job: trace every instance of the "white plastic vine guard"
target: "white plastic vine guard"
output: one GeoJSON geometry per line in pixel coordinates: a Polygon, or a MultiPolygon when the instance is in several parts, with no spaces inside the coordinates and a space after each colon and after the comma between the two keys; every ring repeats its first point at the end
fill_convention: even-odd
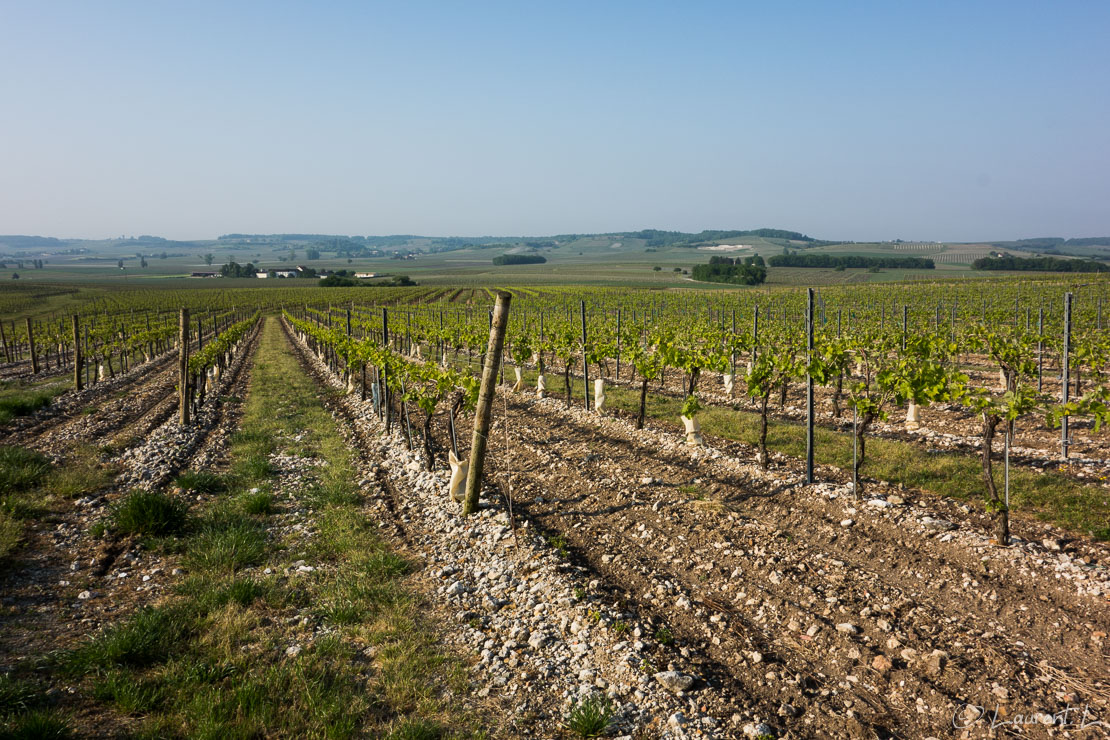
{"type": "Polygon", "coordinates": [[[722,378],[725,394],[730,397],[733,395],[734,387],[734,376],[731,374],[724,374],[722,378]]]}
{"type": "Polygon", "coordinates": [[[680,417],[684,424],[686,433],[686,444],[693,446],[704,446],[705,442],[701,434],[700,425],[696,417],[692,418],[683,415],[680,417]]]}
{"type": "Polygon", "coordinates": [[[465,497],[465,493],[464,489],[469,467],[469,459],[461,460],[457,459],[453,452],[449,452],[449,458],[448,460],[451,471],[451,475],[449,485],[449,495],[455,501],[461,503],[465,497]]]}
{"type": "Polygon", "coordinates": [[[604,380],[598,377],[594,382],[594,408],[598,415],[602,413],[606,398],[604,390],[604,380]]]}
{"type": "Polygon", "coordinates": [[[105,368],[103,364],[99,364],[97,371],[97,378],[98,382],[102,382],[106,379],[106,375],[105,368]]]}
{"type": "Polygon", "coordinates": [[[545,376],[541,374],[537,379],[537,398],[542,399],[546,397],[546,383],[545,376]]]}
{"type": "Polygon", "coordinates": [[[999,386],[1001,391],[1006,391],[1008,386],[1006,374],[1004,370],[1000,368],[999,371],[999,386]]]}
{"type": "Polygon", "coordinates": [[[346,390],[348,394],[353,393],[356,389],[356,380],[354,372],[349,372],[348,374],[346,390]]]}
{"type": "Polygon", "coordinates": [[[521,367],[517,366],[513,368],[514,370],[516,381],[512,389],[513,392],[520,392],[524,386],[521,367]]]}
{"type": "Polygon", "coordinates": [[[910,402],[907,409],[907,413],[905,423],[905,428],[910,431],[916,430],[921,428],[920,414],[920,410],[917,404],[913,402],[910,402]]]}

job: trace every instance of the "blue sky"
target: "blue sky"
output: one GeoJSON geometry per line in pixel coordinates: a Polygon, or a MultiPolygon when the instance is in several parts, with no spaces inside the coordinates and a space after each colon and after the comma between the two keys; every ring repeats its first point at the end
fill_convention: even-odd
{"type": "Polygon", "coordinates": [[[775,2],[472,2],[0,2],[0,232],[97,237],[146,233],[178,238],[205,238],[228,232],[418,233],[439,235],[543,234],[638,229],[789,228],[823,238],[963,240],[1110,235],[1110,4],[1103,2],[775,2]]]}

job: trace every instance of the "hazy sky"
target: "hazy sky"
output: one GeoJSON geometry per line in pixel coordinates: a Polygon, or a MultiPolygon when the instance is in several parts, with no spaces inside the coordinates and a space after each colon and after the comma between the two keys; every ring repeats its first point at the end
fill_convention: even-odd
{"type": "Polygon", "coordinates": [[[226,232],[420,233],[438,235],[543,234],[639,229],[788,228],[825,238],[966,240],[1110,234],[1110,4],[1104,0],[912,2],[418,2],[68,2],[0,0],[0,232],[89,237],[153,234],[174,238],[210,238],[226,232]]]}

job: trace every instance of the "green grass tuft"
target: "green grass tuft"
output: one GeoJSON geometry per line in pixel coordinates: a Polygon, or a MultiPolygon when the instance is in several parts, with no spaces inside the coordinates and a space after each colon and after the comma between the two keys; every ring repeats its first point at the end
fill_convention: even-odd
{"type": "Polygon", "coordinates": [[[214,585],[211,578],[205,575],[190,577],[180,588],[180,592],[191,597],[193,606],[200,613],[210,613],[231,603],[244,607],[249,606],[257,600],[266,596],[270,590],[268,586],[251,578],[234,579],[214,585]]]}
{"type": "Polygon", "coordinates": [[[124,534],[141,534],[155,536],[162,536],[178,533],[184,529],[187,519],[187,504],[180,499],[162,492],[135,489],[115,506],[111,514],[112,525],[117,532],[124,534]]]}
{"type": "Polygon", "coordinates": [[[3,562],[15,551],[22,539],[24,526],[22,523],[7,513],[0,511],[0,562],[3,562]]]}
{"type": "Polygon", "coordinates": [[[439,740],[446,736],[445,729],[437,722],[421,719],[410,719],[402,722],[385,736],[386,740],[439,740]]]}
{"type": "Polygon", "coordinates": [[[41,483],[46,477],[51,467],[50,460],[40,453],[25,448],[14,446],[1,446],[0,451],[0,495],[25,491],[41,483]]]}
{"type": "Polygon", "coordinates": [[[236,462],[233,468],[235,476],[247,482],[258,482],[270,478],[275,472],[267,454],[260,453],[251,455],[236,462]]]}
{"type": "Polygon", "coordinates": [[[0,399],[0,425],[8,424],[13,418],[29,415],[42,408],[48,406],[59,392],[45,391],[34,391],[34,392],[14,394],[0,399]]]}
{"type": "Polygon", "coordinates": [[[334,506],[348,506],[359,502],[359,495],[347,481],[325,481],[311,486],[302,494],[305,501],[315,507],[334,506]]]}
{"type": "Polygon", "coordinates": [[[127,621],[104,629],[88,643],[62,655],[59,663],[70,673],[85,674],[95,670],[116,667],[144,667],[162,662],[168,658],[180,647],[182,639],[188,634],[191,626],[183,612],[161,608],[144,607],[139,610],[127,621]]]}
{"type": "Polygon", "coordinates": [[[226,526],[210,526],[205,528],[192,540],[186,553],[186,563],[191,567],[198,570],[231,571],[260,563],[265,553],[266,545],[266,533],[258,526],[246,520],[226,526]]]}
{"type": "Polygon", "coordinates": [[[265,491],[257,491],[259,492],[245,494],[241,499],[244,512],[251,515],[266,515],[274,512],[274,497],[272,493],[265,491]]]}
{"type": "Polygon", "coordinates": [[[614,715],[614,708],[611,701],[602,694],[594,694],[583,701],[576,704],[566,716],[565,723],[567,729],[581,737],[588,738],[601,736],[608,731],[614,715]]]}
{"type": "Polygon", "coordinates": [[[157,681],[145,680],[120,671],[112,671],[97,680],[93,687],[93,696],[99,701],[112,703],[124,714],[144,714],[159,708],[165,700],[165,690],[157,681]]]}
{"type": "Polygon", "coordinates": [[[26,714],[18,715],[0,724],[0,740],[59,740],[72,737],[67,722],[62,718],[47,710],[37,710],[26,714]]]}
{"type": "Polygon", "coordinates": [[[0,674],[0,717],[28,711],[44,703],[45,698],[40,687],[28,681],[15,678],[7,674],[0,674]]]}
{"type": "Polygon", "coordinates": [[[228,483],[223,477],[208,471],[184,471],[175,480],[176,485],[184,489],[197,493],[210,494],[222,493],[228,490],[228,483]]]}

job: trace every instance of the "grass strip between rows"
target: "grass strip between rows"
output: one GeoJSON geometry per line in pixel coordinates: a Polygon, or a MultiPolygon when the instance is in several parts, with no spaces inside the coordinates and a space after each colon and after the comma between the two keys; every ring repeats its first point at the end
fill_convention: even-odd
{"type": "MultiPolygon", "coordinates": [[[[438,636],[421,613],[421,601],[405,582],[411,566],[379,539],[364,511],[350,450],[321,399],[322,391],[300,366],[276,319],[264,326],[240,430],[232,436],[227,472],[192,471],[178,478],[178,486],[210,501],[190,511],[180,493],[134,491],[115,506],[103,528],[107,536],[140,536],[146,547],[179,556],[187,574],[168,599],[142,608],[78,646],[51,657],[53,680],[78,681],[82,691],[134,737],[254,738],[259,737],[327,737],[444,738],[485,736],[474,719],[451,708],[451,696],[467,690],[466,670],[437,647],[438,636]],[[299,481],[284,480],[272,461],[275,454],[314,459],[299,481]],[[314,568],[307,572],[293,565],[302,559],[314,568]]],[[[49,707],[35,701],[34,678],[8,677],[0,681],[0,737],[81,735],[82,727],[66,720],[65,707],[49,707]]]]}

